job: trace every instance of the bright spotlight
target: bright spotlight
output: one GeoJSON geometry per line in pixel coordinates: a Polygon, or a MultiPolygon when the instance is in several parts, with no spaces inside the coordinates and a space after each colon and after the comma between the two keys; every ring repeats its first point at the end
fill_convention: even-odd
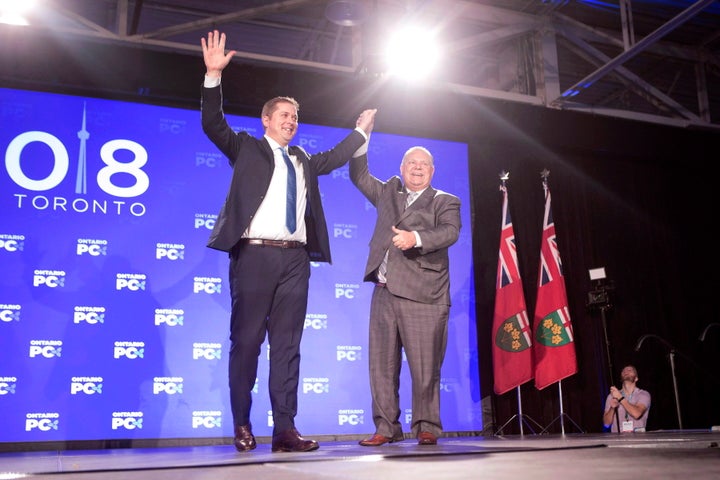
{"type": "Polygon", "coordinates": [[[35,0],[0,0],[0,23],[15,25],[28,25],[28,22],[24,14],[34,7],[35,0]]]}
{"type": "Polygon", "coordinates": [[[435,67],[439,56],[439,51],[433,37],[428,31],[415,27],[409,27],[398,32],[390,39],[386,51],[387,72],[395,76],[400,76],[409,80],[424,79],[435,67]]]}

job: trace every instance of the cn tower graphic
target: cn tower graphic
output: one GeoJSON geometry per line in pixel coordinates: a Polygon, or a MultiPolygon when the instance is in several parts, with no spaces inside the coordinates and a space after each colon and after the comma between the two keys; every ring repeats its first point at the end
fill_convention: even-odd
{"type": "Polygon", "coordinates": [[[75,193],[82,194],[87,194],[86,179],[87,172],[86,159],[86,143],[89,137],[89,133],[86,129],[86,103],[84,103],[83,111],[82,126],[81,130],[77,132],[80,140],[80,146],[78,160],[78,166],[76,180],[76,188],[75,193]]]}

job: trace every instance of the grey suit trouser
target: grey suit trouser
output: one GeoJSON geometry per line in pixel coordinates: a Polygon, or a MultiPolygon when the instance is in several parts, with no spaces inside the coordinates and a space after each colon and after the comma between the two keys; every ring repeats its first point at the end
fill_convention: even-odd
{"type": "Polygon", "coordinates": [[[385,287],[377,285],[374,289],[371,302],[369,332],[369,371],[372,400],[373,420],[378,434],[397,439],[403,435],[400,421],[399,388],[403,349],[407,358],[412,384],[412,414],[411,431],[414,437],[423,430],[438,436],[443,432],[440,416],[440,390],[441,368],[445,354],[447,341],[449,305],[424,304],[393,295],[385,287]]]}

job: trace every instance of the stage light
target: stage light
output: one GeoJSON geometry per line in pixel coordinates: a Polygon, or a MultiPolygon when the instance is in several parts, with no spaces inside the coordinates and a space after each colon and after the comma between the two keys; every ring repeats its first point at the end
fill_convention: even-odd
{"type": "Polygon", "coordinates": [[[593,283],[594,289],[588,293],[588,301],[587,305],[590,307],[596,307],[607,308],[610,306],[609,291],[614,289],[612,282],[607,280],[606,272],[604,267],[596,268],[588,270],[590,279],[593,283]]]}
{"type": "Polygon", "coordinates": [[[34,7],[34,0],[0,0],[0,23],[15,25],[28,25],[29,23],[25,15],[28,11],[34,7]]]}
{"type": "Polygon", "coordinates": [[[432,34],[426,30],[416,27],[408,27],[396,33],[390,40],[387,46],[385,56],[387,68],[387,73],[396,76],[409,80],[416,80],[426,78],[435,69],[439,56],[439,49],[432,34]]]}
{"type": "Polygon", "coordinates": [[[602,280],[606,278],[606,275],[604,267],[599,267],[601,268],[590,269],[589,272],[590,279],[591,281],[598,280],[602,280]]]}

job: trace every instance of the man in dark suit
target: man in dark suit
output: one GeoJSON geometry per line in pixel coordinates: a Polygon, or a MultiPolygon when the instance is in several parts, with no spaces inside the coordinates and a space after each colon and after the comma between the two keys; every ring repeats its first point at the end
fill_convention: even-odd
{"type": "Polygon", "coordinates": [[[369,371],[375,434],[360,441],[362,446],[377,446],[405,439],[399,417],[399,382],[403,348],[407,357],[412,383],[412,433],[420,445],[435,445],[442,430],[439,401],[441,368],[446,350],[450,301],[448,248],[457,241],[461,227],[459,198],[430,186],[434,171],[433,156],[427,149],[415,146],[404,154],[400,168],[402,179],[395,176],[384,182],[369,174],[367,155],[354,156],[350,162],[350,179],[377,210],[377,218],[363,280],[375,283],[371,301],[369,332],[369,371]]]}
{"type": "Polygon", "coordinates": [[[248,451],[257,447],[250,420],[251,390],[255,385],[260,349],[267,333],[270,349],[269,389],[274,425],[271,451],[311,451],[320,447],[316,441],[303,438],[295,427],[300,357],[300,345],[306,313],[311,261],[331,262],[328,233],[317,178],[345,164],[357,149],[364,145],[372,129],[375,110],[367,110],[360,115],[355,130],[332,149],[311,156],[298,146],[288,147],[298,129],[298,103],[291,97],[277,97],[266,102],[260,115],[265,132],[261,140],[243,132],[235,133],[227,123],[222,110],[221,74],[236,51],[225,51],[226,36],[215,30],[201,40],[206,72],[202,93],[202,127],[207,136],[227,157],[232,167],[232,178],[226,198],[208,242],[210,248],[229,252],[230,260],[229,276],[231,300],[229,378],[231,407],[234,424],[234,445],[238,451],[248,451]]]}

